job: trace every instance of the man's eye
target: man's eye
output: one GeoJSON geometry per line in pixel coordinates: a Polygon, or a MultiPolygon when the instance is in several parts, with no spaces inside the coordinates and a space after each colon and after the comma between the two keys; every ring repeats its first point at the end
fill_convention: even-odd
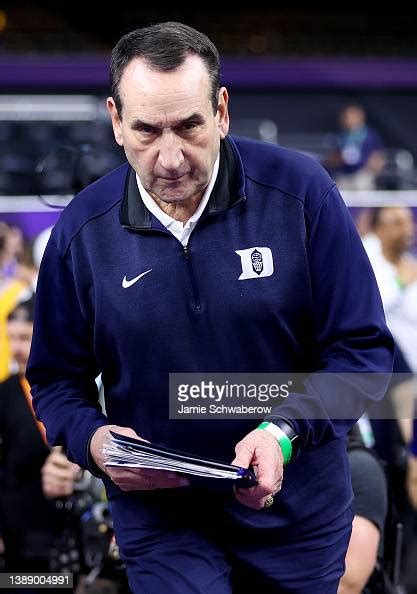
{"type": "Polygon", "coordinates": [[[183,129],[187,131],[189,131],[194,129],[199,125],[195,122],[188,122],[184,124],[183,125],[183,129]]]}
{"type": "Polygon", "coordinates": [[[142,126],[137,130],[141,133],[147,135],[154,133],[154,129],[152,127],[148,126],[142,126]]]}

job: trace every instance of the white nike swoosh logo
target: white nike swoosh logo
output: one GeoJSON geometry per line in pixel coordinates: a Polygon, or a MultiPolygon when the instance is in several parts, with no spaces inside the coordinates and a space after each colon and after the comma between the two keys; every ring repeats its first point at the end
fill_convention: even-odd
{"type": "Polygon", "coordinates": [[[152,271],[152,269],[150,269],[142,273],[130,280],[127,280],[126,276],[123,278],[122,283],[122,287],[126,289],[127,288],[131,287],[133,285],[140,279],[145,275],[152,271]]]}

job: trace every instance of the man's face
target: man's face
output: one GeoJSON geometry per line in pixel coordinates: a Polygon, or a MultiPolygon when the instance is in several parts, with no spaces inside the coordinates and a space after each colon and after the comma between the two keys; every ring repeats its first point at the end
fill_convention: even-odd
{"type": "Polygon", "coordinates": [[[353,130],[360,127],[364,125],[365,119],[365,115],[363,110],[358,107],[352,106],[346,108],[342,113],[340,117],[341,126],[347,130],[353,130]]]}
{"type": "Polygon", "coordinates": [[[120,95],[123,108],[121,116],[117,112],[113,99],[108,98],[108,108],[111,115],[116,142],[124,148],[128,161],[138,174],[145,189],[166,203],[181,202],[193,197],[201,196],[209,181],[219,149],[220,140],[226,136],[229,124],[227,107],[228,99],[226,88],[220,89],[217,113],[213,113],[208,72],[202,60],[196,56],[189,56],[177,70],[162,72],[150,69],[142,59],[135,59],[126,67],[120,82],[120,95]]]}
{"type": "Polygon", "coordinates": [[[18,370],[21,375],[25,373],[29,355],[33,330],[33,326],[32,322],[17,320],[8,321],[7,327],[7,331],[10,347],[12,357],[18,365],[18,370]]]}
{"type": "Polygon", "coordinates": [[[402,254],[412,246],[414,239],[414,231],[415,233],[412,211],[407,207],[386,207],[381,211],[378,224],[376,231],[381,241],[383,247],[398,254],[402,254]]]}

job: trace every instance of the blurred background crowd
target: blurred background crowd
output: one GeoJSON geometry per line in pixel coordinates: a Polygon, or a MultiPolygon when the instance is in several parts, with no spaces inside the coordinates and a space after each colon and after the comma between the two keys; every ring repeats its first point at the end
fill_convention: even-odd
{"type": "MultiPolygon", "coordinates": [[[[178,20],[204,31],[214,40],[221,53],[223,82],[231,93],[231,132],[301,151],[320,161],[336,181],[355,220],[376,275],[389,325],[397,344],[396,378],[390,389],[392,419],[383,421],[365,418],[358,425],[360,437],[351,436],[349,449],[368,448],[382,469],[384,480],[373,487],[371,472],[354,483],[366,504],[357,511],[376,529],[377,539],[357,543],[359,556],[367,543],[376,542],[372,566],[365,577],[352,574],[339,592],[417,592],[416,546],[417,472],[415,414],[417,358],[417,40],[413,18],[406,9],[342,11],[282,2],[277,8],[261,1],[254,6],[201,6],[165,9],[129,2],[116,7],[82,2],[61,3],[44,0],[37,2],[0,2],[0,382],[0,571],[72,571],[79,577],[78,592],[128,592],[112,531],[111,518],[100,481],[68,461],[62,451],[48,448],[42,427],[34,418],[24,373],[30,346],[37,274],[45,244],[62,208],[78,190],[123,162],[124,156],[114,141],[105,106],[108,87],[108,61],[111,48],[125,31],[159,21],[178,20]],[[382,569],[380,577],[364,585],[375,567],[382,569]],[[367,509],[380,506],[382,516],[376,519],[367,509]],[[372,500],[378,488],[378,503],[372,500]]],[[[352,476],[359,460],[352,460],[352,476]]]]}

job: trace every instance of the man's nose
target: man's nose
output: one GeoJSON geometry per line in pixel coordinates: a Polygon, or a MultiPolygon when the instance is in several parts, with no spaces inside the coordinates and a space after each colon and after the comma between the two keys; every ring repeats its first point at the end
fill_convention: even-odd
{"type": "Polygon", "coordinates": [[[184,160],[181,143],[174,133],[169,131],[165,130],[162,135],[160,142],[159,153],[159,161],[162,167],[169,172],[176,172],[181,166],[184,160]]]}

